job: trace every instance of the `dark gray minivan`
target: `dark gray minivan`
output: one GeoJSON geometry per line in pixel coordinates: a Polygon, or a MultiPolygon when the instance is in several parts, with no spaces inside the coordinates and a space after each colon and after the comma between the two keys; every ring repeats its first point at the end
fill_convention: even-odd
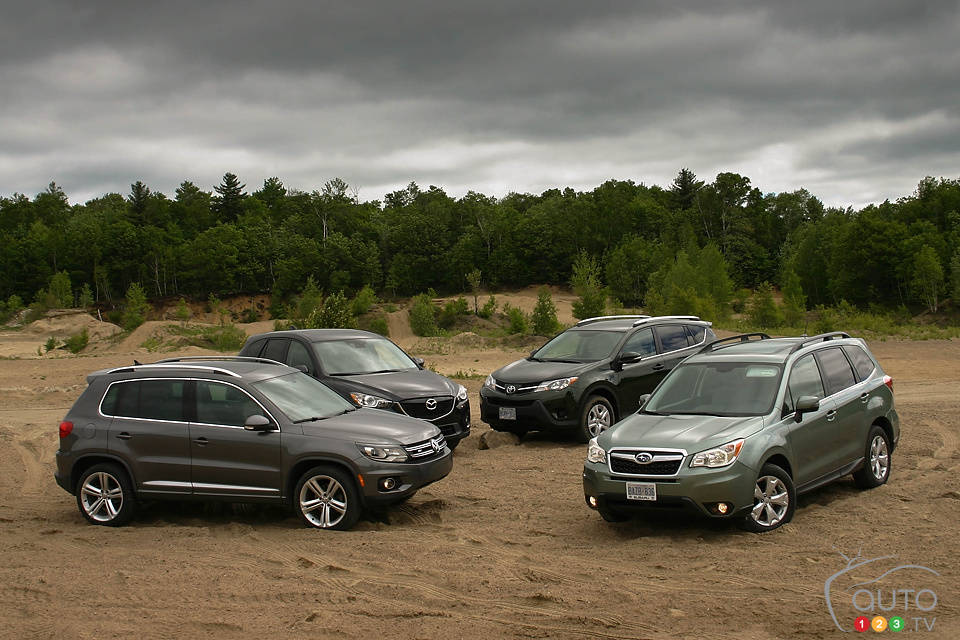
{"type": "Polygon", "coordinates": [[[75,496],[82,515],[93,524],[119,526],[131,520],[138,499],[204,499],[291,504],[305,524],[318,528],[347,529],[356,523],[364,509],[406,500],[422,487],[446,476],[452,468],[452,454],[436,425],[397,414],[353,406],[322,383],[296,369],[260,358],[214,356],[172,359],[94,372],[87,377],[88,386],[60,424],[56,483],[75,496]]]}

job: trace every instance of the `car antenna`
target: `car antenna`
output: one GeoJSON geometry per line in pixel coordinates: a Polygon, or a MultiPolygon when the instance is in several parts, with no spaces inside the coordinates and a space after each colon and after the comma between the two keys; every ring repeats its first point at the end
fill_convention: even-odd
{"type": "Polygon", "coordinates": [[[134,359],[134,366],[140,366],[143,364],[140,362],[136,359],[134,359]]]}

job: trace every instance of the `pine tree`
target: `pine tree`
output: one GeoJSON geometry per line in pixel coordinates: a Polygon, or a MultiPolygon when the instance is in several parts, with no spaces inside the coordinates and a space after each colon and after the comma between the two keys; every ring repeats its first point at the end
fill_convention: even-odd
{"type": "Polygon", "coordinates": [[[242,211],[243,202],[247,195],[243,190],[246,185],[240,183],[236,175],[226,172],[220,185],[213,188],[219,195],[214,197],[212,207],[221,221],[234,221],[242,211]]]}

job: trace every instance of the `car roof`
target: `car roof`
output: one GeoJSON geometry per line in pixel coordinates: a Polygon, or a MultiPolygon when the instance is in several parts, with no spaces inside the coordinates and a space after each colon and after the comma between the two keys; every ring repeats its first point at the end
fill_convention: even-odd
{"type": "Polygon", "coordinates": [[[690,357],[688,361],[693,362],[714,361],[718,360],[783,363],[787,361],[792,354],[804,349],[814,350],[829,343],[834,346],[853,344],[859,345],[860,341],[840,332],[811,336],[771,338],[768,335],[754,341],[748,338],[764,335],[762,334],[749,334],[742,336],[732,336],[706,346],[698,353],[690,357]]]}
{"type": "Polygon", "coordinates": [[[571,330],[627,331],[638,326],[648,326],[660,324],[689,324],[709,327],[713,323],[702,320],[695,316],[661,316],[622,315],[618,316],[606,316],[586,319],[579,321],[571,330]]]}
{"type": "Polygon", "coordinates": [[[252,336],[248,339],[248,343],[260,339],[270,337],[288,337],[297,336],[302,337],[311,342],[332,341],[362,338],[384,338],[379,334],[367,331],[351,329],[295,329],[291,330],[274,331],[258,334],[252,336]]]}
{"type": "Polygon", "coordinates": [[[226,381],[241,379],[254,382],[299,371],[282,363],[260,358],[246,358],[234,356],[200,356],[198,357],[173,358],[151,363],[140,363],[136,361],[130,365],[101,370],[91,373],[88,377],[88,382],[99,376],[107,376],[118,379],[134,379],[148,377],[167,377],[176,378],[200,376],[221,378],[226,381]]]}

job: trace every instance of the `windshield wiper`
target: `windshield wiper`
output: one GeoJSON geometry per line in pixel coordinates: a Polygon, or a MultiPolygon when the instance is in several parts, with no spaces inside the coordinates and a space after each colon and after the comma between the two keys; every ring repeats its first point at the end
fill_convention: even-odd
{"type": "Polygon", "coordinates": [[[312,421],[319,421],[324,419],[329,416],[315,416],[292,421],[293,424],[299,424],[312,421]]]}
{"type": "Polygon", "coordinates": [[[579,360],[561,359],[552,359],[548,358],[540,360],[542,362],[568,363],[573,364],[580,364],[583,362],[579,360]]]}
{"type": "Polygon", "coordinates": [[[648,409],[643,409],[642,408],[641,413],[649,415],[665,416],[669,416],[673,414],[670,413],[662,412],[647,410],[648,409]]]}
{"type": "Polygon", "coordinates": [[[382,370],[369,371],[355,372],[347,372],[331,373],[330,376],[346,376],[367,375],[403,371],[400,369],[386,369],[382,370]]]}

